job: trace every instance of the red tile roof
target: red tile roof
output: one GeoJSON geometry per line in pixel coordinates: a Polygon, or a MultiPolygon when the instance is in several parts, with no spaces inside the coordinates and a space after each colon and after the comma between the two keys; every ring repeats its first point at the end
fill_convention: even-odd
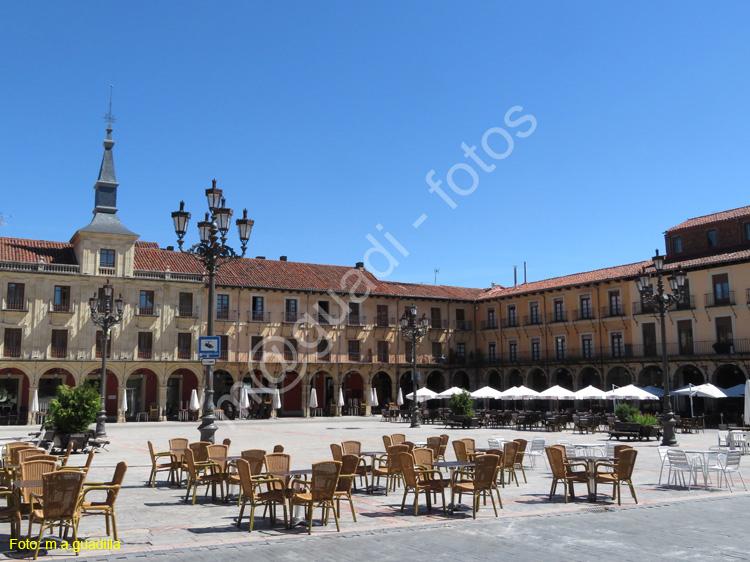
{"type": "Polygon", "coordinates": [[[750,217],[750,206],[746,206],[735,209],[689,219],[676,226],[670,228],[665,232],[670,232],[719,222],[742,217],[750,217]]]}
{"type": "Polygon", "coordinates": [[[0,260],[5,261],[30,262],[36,263],[43,261],[47,263],[57,264],[78,265],[72,244],[67,243],[11,238],[0,238],[0,260]]]}
{"type": "Polygon", "coordinates": [[[158,244],[154,242],[136,241],[135,243],[135,247],[137,248],[152,249],[159,249],[159,245],[158,244]]]}
{"type": "Polygon", "coordinates": [[[474,300],[484,293],[484,289],[478,289],[449,286],[393,282],[379,281],[377,288],[372,292],[375,294],[382,294],[402,297],[425,298],[434,298],[464,300],[474,300]]]}

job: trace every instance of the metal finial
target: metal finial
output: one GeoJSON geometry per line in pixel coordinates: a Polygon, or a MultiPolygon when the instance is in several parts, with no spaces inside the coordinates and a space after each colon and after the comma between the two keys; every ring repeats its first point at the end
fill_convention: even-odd
{"type": "Polygon", "coordinates": [[[110,125],[117,120],[116,119],[115,117],[112,113],[112,104],[113,90],[113,86],[111,83],[110,88],[110,92],[109,109],[107,114],[105,114],[104,118],[110,125]]]}

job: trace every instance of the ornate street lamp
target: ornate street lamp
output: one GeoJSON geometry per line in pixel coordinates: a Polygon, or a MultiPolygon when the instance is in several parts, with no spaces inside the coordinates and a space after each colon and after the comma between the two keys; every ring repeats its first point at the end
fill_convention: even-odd
{"type": "Polygon", "coordinates": [[[684,287],[686,279],[685,271],[678,270],[668,279],[672,293],[665,294],[662,278],[662,272],[664,265],[664,256],[660,256],[657,248],[656,255],[652,258],[657,277],[656,294],[650,282],[650,275],[643,270],[636,282],[643,304],[652,305],[659,316],[660,321],[662,356],[662,367],[664,387],[662,423],[663,427],[663,433],[662,446],[675,446],[677,442],[674,432],[675,421],[670,394],[670,382],[666,340],[665,314],[671,306],[684,299],[684,287]]]}
{"type": "Polygon", "coordinates": [[[411,409],[411,427],[416,428],[420,427],[418,419],[418,400],[417,393],[419,386],[419,382],[417,374],[417,343],[427,334],[429,323],[429,319],[423,314],[421,318],[417,319],[417,307],[413,304],[405,307],[405,311],[400,320],[401,330],[404,337],[412,342],[412,373],[413,399],[411,409]]]}
{"type": "MultiPolygon", "coordinates": [[[[254,221],[247,218],[247,209],[244,209],[242,218],[235,221],[238,228],[242,251],[239,255],[226,243],[233,211],[225,206],[225,200],[222,195],[222,190],[216,188],[216,180],[212,180],[212,188],[206,190],[209,213],[205,213],[205,220],[198,223],[200,242],[187,250],[183,249],[183,239],[187,231],[188,222],[191,217],[190,213],[184,210],[184,201],[180,201],[180,209],[172,213],[180,251],[195,256],[208,273],[208,311],[207,336],[214,336],[215,294],[215,277],[218,269],[228,262],[244,256],[254,221]]],[[[213,388],[213,365],[205,365],[206,386],[202,417],[199,429],[202,441],[214,442],[214,435],[218,428],[215,423],[213,388]]]]}
{"type": "Polygon", "coordinates": [[[102,328],[102,358],[100,392],[101,396],[101,407],[96,419],[96,438],[106,438],[106,410],[105,406],[106,396],[107,353],[110,333],[113,327],[122,321],[124,307],[124,303],[121,293],[118,298],[113,300],[114,290],[108,279],[98,295],[94,294],[89,300],[92,323],[102,328]]]}

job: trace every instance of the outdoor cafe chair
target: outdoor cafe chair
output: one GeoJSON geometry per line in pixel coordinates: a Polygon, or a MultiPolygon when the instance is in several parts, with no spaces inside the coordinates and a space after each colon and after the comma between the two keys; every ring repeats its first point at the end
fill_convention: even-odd
{"type": "Polygon", "coordinates": [[[216,499],[216,483],[220,486],[221,499],[224,500],[224,478],[219,466],[211,461],[201,463],[200,467],[196,462],[193,450],[189,448],[184,453],[185,464],[188,475],[186,487],[185,503],[187,503],[192,489],[193,494],[192,504],[195,505],[197,490],[198,486],[212,486],[212,499],[216,499]]]}
{"type": "Polygon", "coordinates": [[[688,491],[694,482],[697,486],[697,477],[698,471],[703,469],[696,458],[697,462],[693,463],[689,460],[685,451],[671,448],[667,452],[669,466],[668,485],[671,481],[672,472],[674,473],[675,481],[675,486],[679,480],[685,486],[684,474],[688,473],[688,491]]]}
{"type": "Polygon", "coordinates": [[[382,438],[384,446],[386,450],[394,444],[392,441],[391,437],[387,435],[383,435],[382,438]]]}
{"type": "Polygon", "coordinates": [[[343,454],[352,454],[359,455],[361,452],[361,441],[353,440],[342,441],[341,446],[343,454]]]}
{"type": "Polygon", "coordinates": [[[546,448],[546,453],[548,458],[549,466],[552,472],[552,483],[549,496],[550,502],[559,482],[563,486],[565,502],[568,503],[568,493],[574,500],[574,484],[579,483],[585,484],[589,487],[589,475],[587,463],[567,462],[566,459],[564,446],[557,445],[553,445],[546,448]],[[583,467],[581,471],[574,471],[573,468],[583,467]]]}
{"type": "Polygon", "coordinates": [[[459,469],[454,472],[451,493],[452,514],[455,508],[454,496],[457,492],[460,496],[464,493],[473,495],[473,518],[476,519],[476,515],[479,508],[481,498],[490,497],[496,517],[499,516],[492,491],[495,491],[502,510],[502,503],[496,483],[496,476],[500,459],[497,455],[485,454],[476,457],[474,469],[470,471],[459,469]]]}
{"type": "Polygon", "coordinates": [[[508,480],[508,484],[512,484],[514,478],[518,487],[520,485],[517,476],[515,469],[517,462],[517,457],[520,445],[517,441],[508,441],[503,444],[503,449],[504,453],[503,458],[503,463],[501,467],[501,483],[504,488],[505,486],[505,475],[507,472],[508,480]]]}
{"type": "MultiPolygon", "coordinates": [[[[259,478],[263,472],[265,460],[266,450],[250,449],[248,450],[241,451],[241,458],[250,464],[250,471],[252,478],[259,478]]],[[[240,485],[240,490],[238,500],[238,505],[240,505],[242,500],[242,489],[238,473],[230,473],[227,478],[227,486],[232,485],[240,485]]],[[[231,461],[235,464],[236,464],[236,461],[231,461]]]]}
{"type": "Polygon", "coordinates": [[[513,440],[519,444],[518,450],[516,454],[515,460],[514,469],[520,469],[522,473],[525,483],[528,482],[526,477],[524,468],[523,463],[525,457],[526,449],[528,441],[520,438],[513,440]]]}
{"type": "Polygon", "coordinates": [[[251,505],[249,528],[250,533],[253,529],[254,523],[255,507],[262,506],[270,509],[272,523],[275,522],[275,505],[281,505],[283,509],[284,521],[286,527],[287,520],[286,497],[278,492],[273,485],[281,483],[279,479],[267,476],[259,476],[252,471],[250,463],[244,459],[238,459],[236,463],[241,492],[240,497],[240,510],[236,526],[240,527],[245,508],[247,504],[251,505]],[[268,487],[267,491],[263,492],[262,487],[268,487]]]}
{"type": "Polygon", "coordinates": [[[353,454],[347,454],[342,457],[341,471],[334,495],[336,502],[336,508],[338,516],[341,517],[341,508],[340,503],[342,498],[348,499],[353,520],[357,522],[352,496],[352,489],[357,473],[357,469],[360,464],[360,456],[353,454]]]}
{"type": "Polygon", "coordinates": [[[18,504],[18,498],[13,490],[0,490],[0,498],[5,497],[7,501],[7,505],[3,507],[0,507],[0,522],[6,522],[10,523],[10,535],[12,539],[20,539],[21,516],[20,507],[18,504]]]}
{"type": "Polygon", "coordinates": [[[95,454],[95,450],[93,449],[89,451],[85,465],[80,466],[70,465],[66,465],[59,468],[58,470],[63,471],[69,470],[74,471],[80,471],[87,475],[92,463],[95,454]]]}
{"type": "Polygon", "coordinates": [[[33,559],[37,558],[44,531],[55,526],[63,527],[72,529],[73,537],[73,542],[77,541],[77,530],[80,514],[80,499],[83,486],[86,475],[80,471],[56,471],[42,475],[42,496],[34,494],[32,498],[34,502],[39,504],[39,508],[32,510],[29,516],[29,529],[28,534],[31,538],[33,523],[40,523],[39,534],[36,541],[33,559]]]}
{"type": "Polygon", "coordinates": [[[340,531],[338,516],[335,504],[335,494],[341,469],[342,462],[330,460],[312,464],[312,476],[310,482],[298,482],[298,485],[304,486],[309,491],[303,492],[294,492],[289,499],[290,510],[295,505],[303,506],[307,509],[308,527],[308,534],[311,534],[314,509],[319,507],[323,509],[322,521],[325,526],[328,522],[329,511],[333,512],[337,530],[340,531]]]}
{"type": "Polygon", "coordinates": [[[173,454],[169,451],[155,452],[152,441],[147,441],[152,464],[151,472],[147,481],[147,485],[154,487],[157,473],[167,471],[169,472],[169,478],[173,481],[178,467],[178,463],[174,458],[173,454]],[[169,459],[167,463],[159,459],[169,459]]]}
{"type": "Polygon", "coordinates": [[[402,444],[405,440],[406,442],[406,438],[405,434],[396,433],[391,435],[391,438],[393,445],[397,445],[402,444]]]}
{"type": "Polygon", "coordinates": [[[542,458],[546,468],[546,456],[544,452],[545,446],[545,438],[532,438],[530,449],[526,451],[526,455],[529,457],[530,463],[530,468],[535,468],[536,464],[536,457],[542,458]]]}
{"type": "Polygon", "coordinates": [[[631,494],[636,504],[638,503],[635,491],[631,480],[637,454],[637,450],[633,448],[628,448],[619,452],[619,456],[614,463],[606,460],[596,461],[594,465],[594,481],[595,487],[599,484],[613,484],[613,499],[617,498],[619,505],[621,505],[621,483],[627,483],[630,489],[631,494]],[[606,469],[600,471],[600,467],[606,469]]]}
{"type": "MultiPolygon", "coordinates": [[[[56,471],[57,467],[57,461],[45,460],[29,460],[21,464],[18,470],[18,479],[23,482],[34,481],[41,481],[44,474],[56,471]]],[[[35,507],[32,502],[32,494],[38,495],[42,494],[42,486],[26,487],[20,488],[20,501],[19,508],[22,515],[28,515],[35,507]]]]}
{"type": "Polygon", "coordinates": [[[333,443],[329,445],[331,450],[333,460],[339,461],[340,462],[342,461],[343,453],[341,445],[337,443],[333,443]]]}
{"type": "Polygon", "coordinates": [[[374,488],[376,479],[379,486],[381,476],[386,478],[386,487],[385,494],[387,497],[389,489],[395,490],[397,482],[401,477],[401,468],[399,454],[403,452],[408,452],[408,447],[404,445],[393,445],[387,449],[387,455],[376,459],[372,471],[372,483],[374,488]]]}
{"type": "Polygon", "coordinates": [[[721,486],[721,478],[723,478],[731,492],[733,492],[732,487],[734,473],[738,476],[746,492],[748,490],[739,470],[741,455],[741,451],[726,451],[718,454],[718,462],[710,465],[706,468],[710,472],[717,472],[719,486],[721,486]]]}
{"type": "Polygon", "coordinates": [[[116,466],[114,474],[111,481],[99,483],[93,482],[84,483],[83,495],[81,499],[81,517],[94,516],[105,516],[106,534],[110,536],[110,525],[115,542],[118,538],[116,521],[115,504],[121,488],[127,468],[127,462],[121,461],[116,466]],[[87,500],[86,496],[93,492],[106,492],[104,499],[97,501],[87,500]]]}
{"type": "MultiPolygon", "coordinates": [[[[659,455],[660,459],[660,472],[659,477],[658,484],[662,484],[661,483],[664,467],[667,466],[669,471],[668,474],[668,482],[671,472],[668,454],[670,447],[666,446],[657,446],[657,451],[659,455]]],[[[614,456],[609,454],[606,456],[614,456]]]]}
{"type": "Polygon", "coordinates": [[[418,501],[420,491],[425,493],[428,510],[432,509],[430,493],[441,493],[444,513],[447,513],[445,499],[445,488],[448,483],[444,481],[442,474],[439,470],[434,469],[418,468],[415,467],[415,459],[409,452],[401,452],[399,455],[404,481],[404,493],[402,501],[401,512],[404,512],[405,503],[408,492],[414,493],[414,516],[418,515],[418,501]]]}

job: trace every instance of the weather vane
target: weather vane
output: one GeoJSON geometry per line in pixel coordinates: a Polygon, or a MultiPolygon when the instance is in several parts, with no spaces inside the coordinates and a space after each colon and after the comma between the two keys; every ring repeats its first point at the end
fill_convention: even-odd
{"type": "Polygon", "coordinates": [[[110,93],[109,110],[107,114],[105,114],[104,119],[110,124],[115,122],[116,120],[115,116],[112,113],[112,103],[113,85],[110,85],[110,93]]]}

